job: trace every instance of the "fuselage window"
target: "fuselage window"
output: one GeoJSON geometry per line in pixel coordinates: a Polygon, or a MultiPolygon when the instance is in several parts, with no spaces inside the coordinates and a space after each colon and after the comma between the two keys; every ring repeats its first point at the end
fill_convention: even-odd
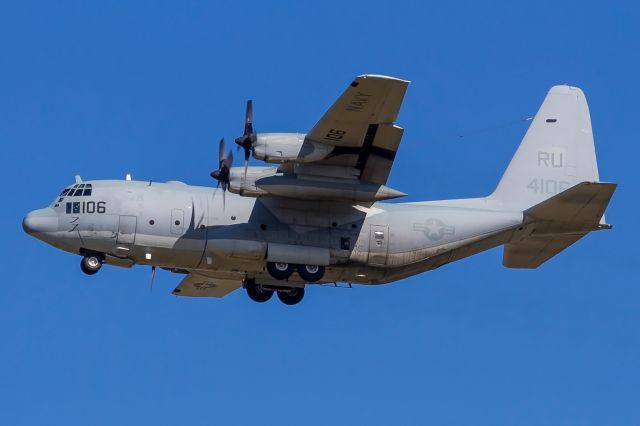
{"type": "Polygon", "coordinates": [[[67,189],[64,189],[62,193],[61,192],[60,197],[65,196],[70,190],[70,188],[65,188],[67,189]]]}
{"type": "Polygon", "coordinates": [[[92,188],[88,187],[89,188],[85,187],[83,195],[86,196],[91,196],[92,190],[92,188]]]}
{"type": "Polygon", "coordinates": [[[75,190],[76,189],[72,189],[68,192],[67,196],[74,196],[75,190]]]}
{"type": "Polygon", "coordinates": [[[72,210],[72,204],[71,202],[67,202],[66,205],[66,214],[71,214],[72,210]]]}

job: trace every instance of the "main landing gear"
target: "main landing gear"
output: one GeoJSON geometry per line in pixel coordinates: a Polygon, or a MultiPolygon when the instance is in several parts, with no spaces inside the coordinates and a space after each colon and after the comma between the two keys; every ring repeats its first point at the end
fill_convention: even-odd
{"type": "Polygon", "coordinates": [[[285,289],[277,291],[278,297],[283,304],[290,305],[294,305],[299,303],[303,299],[305,291],[304,288],[299,288],[295,288],[285,289]]]}
{"type": "Polygon", "coordinates": [[[249,279],[243,284],[249,297],[256,302],[263,303],[271,299],[274,292],[276,292],[281,302],[287,305],[294,305],[299,303],[304,298],[304,288],[296,287],[280,287],[266,286],[256,283],[254,279],[249,279]]]}
{"type": "Polygon", "coordinates": [[[277,262],[267,262],[267,270],[272,277],[278,280],[286,280],[297,270],[299,276],[306,282],[317,282],[324,276],[325,270],[325,266],[315,265],[295,265],[287,263],[277,262]]]}
{"type": "MultiPolygon", "coordinates": [[[[282,303],[289,305],[294,305],[299,303],[304,297],[305,292],[303,287],[266,286],[255,283],[255,280],[251,279],[245,283],[245,287],[250,298],[255,301],[260,302],[265,302],[273,296],[273,291],[277,292],[278,297],[282,303]]],[[[301,279],[307,283],[312,283],[320,281],[323,277],[325,273],[325,267],[320,265],[298,265],[281,262],[267,262],[266,268],[271,277],[277,280],[287,280],[296,271],[301,279]]]]}
{"type": "Polygon", "coordinates": [[[295,270],[295,266],[291,264],[287,263],[277,262],[267,262],[267,270],[272,277],[278,280],[286,280],[292,275],[295,270]]]}
{"type": "Polygon", "coordinates": [[[92,275],[98,272],[101,268],[104,261],[104,257],[100,254],[96,253],[89,253],[84,256],[81,261],[80,265],[81,269],[84,273],[88,275],[92,275]]]}
{"type": "Polygon", "coordinates": [[[263,303],[271,299],[273,295],[274,291],[270,290],[259,284],[255,284],[255,280],[249,279],[245,284],[245,288],[249,297],[253,300],[259,303],[263,303]]]}

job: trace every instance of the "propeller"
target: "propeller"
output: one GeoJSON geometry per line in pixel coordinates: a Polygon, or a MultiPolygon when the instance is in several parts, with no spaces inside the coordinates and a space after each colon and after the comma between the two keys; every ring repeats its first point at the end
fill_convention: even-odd
{"type": "Polygon", "coordinates": [[[248,168],[248,161],[250,157],[253,146],[257,139],[256,134],[253,128],[253,111],[252,100],[248,100],[246,105],[245,122],[244,131],[243,135],[235,139],[236,144],[244,149],[244,177],[246,181],[247,170],[248,168]]]}
{"type": "Polygon", "coordinates": [[[216,170],[211,172],[210,175],[212,178],[218,181],[217,187],[222,187],[223,195],[223,208],[225,205],[225,194],[227,189],[230,182],[230,171],[233,161],[233,153],[230,149],[227,155],[225,152],[226,150],[224,138],[222,138],[219,143],[219,168],[216,170]]]}

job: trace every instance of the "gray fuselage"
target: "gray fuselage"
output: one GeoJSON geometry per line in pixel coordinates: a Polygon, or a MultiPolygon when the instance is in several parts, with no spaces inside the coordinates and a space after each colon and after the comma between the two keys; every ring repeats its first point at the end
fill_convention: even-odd
{"type": "Polygon", "coordinates": [[[124,180],[98,180],[83,182],[92,186],[91,195],[57,197],[50,207],[32,212],[26,216],[23,225],[30,234],[60,249],[77,254],[95,252],[107,254],[106,262],[124,267],[134,264],[153,265],[181,272],[196,270],[209,276],[224,278],[254,278],[262,283],[273,281],[265,271],[266,260],[295,263],[324,264],[327,272],[321,282],[343,282],[367,284],[384,283],[422,272],[510,241],[523,226],[523,212],[503,210],[488,198],[416,203],[376,203],[369,207],[328,202],[299,201],[276,197],[249,198],[206,187],[191,186],[178,182],[161,183],[124,180]]]}

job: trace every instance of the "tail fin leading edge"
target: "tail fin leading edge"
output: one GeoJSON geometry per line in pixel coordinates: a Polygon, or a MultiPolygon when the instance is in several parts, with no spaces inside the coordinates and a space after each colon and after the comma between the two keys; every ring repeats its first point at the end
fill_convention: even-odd
{"type": "Polygon", "coordinates": [[[524,137],[517,151],[494,192],[489,198],[498,200],[507,208],[522,211],[543,201],[582,182],[597,182],[599,179],[589,109],[583,92],[579,88],[568,86],[554,86],[550,90],[524,137]]]}

